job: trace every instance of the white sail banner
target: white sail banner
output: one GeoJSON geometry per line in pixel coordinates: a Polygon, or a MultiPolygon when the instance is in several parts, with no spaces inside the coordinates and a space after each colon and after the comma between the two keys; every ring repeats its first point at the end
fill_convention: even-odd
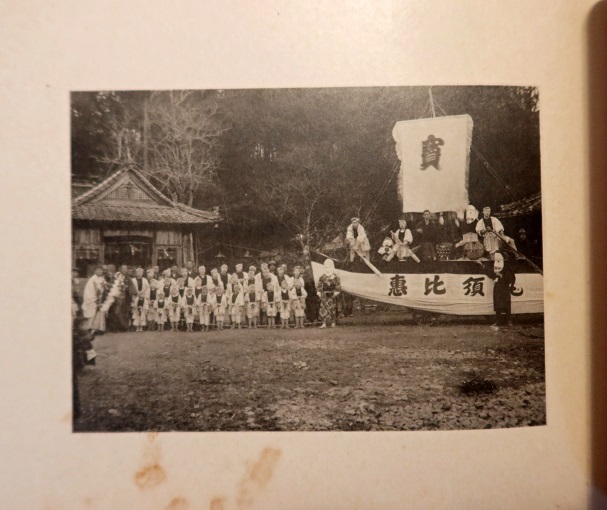
{"type": "MultiPolygon", "coordinates": [[[[490,315],[494,313],[493,304],[493,280],[486,275],[480,274],[460,274],[436,273],[402,274],[386,273],[379,276],[373,273],[357,273],[335,269],[336,274],[340,277],[342,290],[359,297],[420,310],[453,315],[490,315]]],[[[512,294],[512,314],[543,313],[543,276],[538,273],[516,273],[516,284],[512,294]]],[[[317,262],[311,262],[316,282],[324,270],[323,265],[317,262]]]]}
{"type": "Polygon", "coordinates": [[[463,211],[469,203],[468,198],[468,168],[473,126],[473,119],[468,115],[457,115],[396,122],[393,131],[393,136],[396,142],[396,151],[401,163],[399,190],[402,200],[403,212],[422,212],[427,209],[433,212],[446,211],[463,211]]]}

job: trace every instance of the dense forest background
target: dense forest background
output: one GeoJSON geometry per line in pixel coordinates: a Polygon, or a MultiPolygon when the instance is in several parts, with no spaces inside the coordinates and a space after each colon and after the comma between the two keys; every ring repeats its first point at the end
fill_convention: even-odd
{"type": "Polygon", "coordinates": [[[369,233],[382,232],[402,211],[397,191],[398,164],[391,132],[396,121],[432,116],[470,114],[474,122],[469,178],[469,200],[478,207],[488,204],[494,208],[540,191],[539,97],[535,87],[457,87],[432,87],[433,103],[427,87],[338,88],[233,90],[73,92],[71,112],[72,174],[74,181],[99,181],[123,166],[134,166],[172,199],[205,210],[218,206],[224,219],[221,236],[228,251],[240,248],[296,250],[306,245],[316,250],[344,232],[351,216],[360,216],[369,233]]]}

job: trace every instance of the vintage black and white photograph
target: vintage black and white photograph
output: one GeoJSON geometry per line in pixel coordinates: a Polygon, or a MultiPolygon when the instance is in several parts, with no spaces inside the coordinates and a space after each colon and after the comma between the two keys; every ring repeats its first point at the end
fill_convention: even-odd
{"type": "Polygon", "coordinates": [[[546,407],[539,90],[530,86],[409,86],[395,87],[120,91],[72,91],[71,100],[73,427],[74,432],[179,431],[391,431],[489,429],[546,425],[546,407]]]}

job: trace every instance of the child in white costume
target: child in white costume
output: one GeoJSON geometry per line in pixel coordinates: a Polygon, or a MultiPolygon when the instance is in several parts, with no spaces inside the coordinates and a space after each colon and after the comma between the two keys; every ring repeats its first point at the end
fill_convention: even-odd
{"type": "Polygon", "coordinates": [[[267,290],[263,292],[262,299],[262,305],[265,309],[267,315],[268,323],[270,328],[275,328],[275,322],[278,308],[279,304],[279,293],[274,290],[274,285],[270,283],[267,286],[267,290]]]}
{"type": "Polygon", "coordinates": [[[289,328],[288,322],[290,317],[291,299],[290,292],[288,288],[288,284],[286,280],[283,280],[282,284],[280,289],[278,298],[280,303],[280,309],[279,307],[281,322],[281,329],[289,328]]]}
{"type": "Polygon", "coordinates": [[[211,308],[212,305],[209,301],[210,294],[206,285],[201,288],[201,293],[198,297],[197,303],[200,323],[203,331],[207,331],[209,329],[211,308]]]}
{"type": "Polygon", "coordinates": [[[154,309],[156,314],[155,319],[157,326],[158,331],[164,331],[164,325],[167,320],[167,312],[168,303],[165,299],[164,293],[162,291],[158,293],[158,298],[154,304],[154,309]]]}
{"type": "Polygon", "coordinates": [[[220,287],[216,289],[216,303],[214,312],[218,330],[223,330],[226,315],[226,311],[228,307],[228,300],[227,293],[224,293],[224,289],[220,287]]]}
{"type": "Polygon", "coordinates": [[[258,328],[258,321],[261,297],[261,293],[257,291],[255,285],[251,284],[248,289],[248,291],[244,296],[244,302],[246,309],[246,313],[248,321],[248,327],[251,328],[251,327],[258,328]]]}
{"type": "Polygon", "coordinates": [[[185,320],[188,333],[193,331],[193,327],[194,319],[197,314],[196,298],[195,298],[192,287],[186,287],[185,295],[182,299],[182,305],[184,312],[185,320]]]}
{"type": "Polygon", "coordinates": [[[146,324],[148,305],[147,300],[143,291],[140,291],[137,296],[134,297],[133,302],[133,311],[132,320],[137,332],[143,331],[143,328],[146,324]]]}
{"type": "Polygon", "coordinates": [[[169,300],[169,318],[171,325],[171,331],[177,331],[181,313],[181,298],[180,298],[177,286],[173,286],[171,290],[171,294],[169,300]]]}
{"type": "Polygon", "coordinates": [[[157,300],[158,288],[158,280],[154,279],[150,279],[150,287],[148,293],[148,309],[147,316],[148,330],[156,330],[156,310],[155,305],[157,300]]]}
{"type": "Polygon", "coordinates": [[[226,290],[228,306],[226,309],[226,313],[232,320],[232,329],[236,326],[240,327],[244,321],[246,314],[243,313],[244,299],[244,288],[238,280],[238,276],[232,275],[230,279],[230,283],[226,290]],[[238,317],[238,323],[234,322],[234,317],[238,317]]]}
{"type": "Polygon", "coordinates": [[[305,306],[305,301],[307,294],[300,281],[296,280],[295,279],[294,286],[291,290],[291,309],[293,310],[295,319],[295,328],[304,328],[305,306]]]}
{"type": "Polygon", "coordinates": [[[244,305],[244,299],[241,285],[235,279],[233,274],[232,281],[228,288],[228,292],[227,297],[229,314],[232,322],[231,327],[232,329],[236,327],[241,328],[241,318],[242,308],[244,305]]]}

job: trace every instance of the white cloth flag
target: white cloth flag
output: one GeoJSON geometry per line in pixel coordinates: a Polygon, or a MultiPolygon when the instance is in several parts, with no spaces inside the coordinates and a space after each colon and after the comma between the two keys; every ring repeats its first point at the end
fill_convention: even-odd
{"type": "Polygon", "coordinates": [[[446,211],[463,211],[469,203],[468,198],[468,177],[469,159],[473,125],[473,119],[468,115],[458,115],[397,122],[393,129],[393,136],[396,142],[396,150],[401,163],[399,186],[404,212],[422,212],[427,209],[433,212],[446,211]]]}

